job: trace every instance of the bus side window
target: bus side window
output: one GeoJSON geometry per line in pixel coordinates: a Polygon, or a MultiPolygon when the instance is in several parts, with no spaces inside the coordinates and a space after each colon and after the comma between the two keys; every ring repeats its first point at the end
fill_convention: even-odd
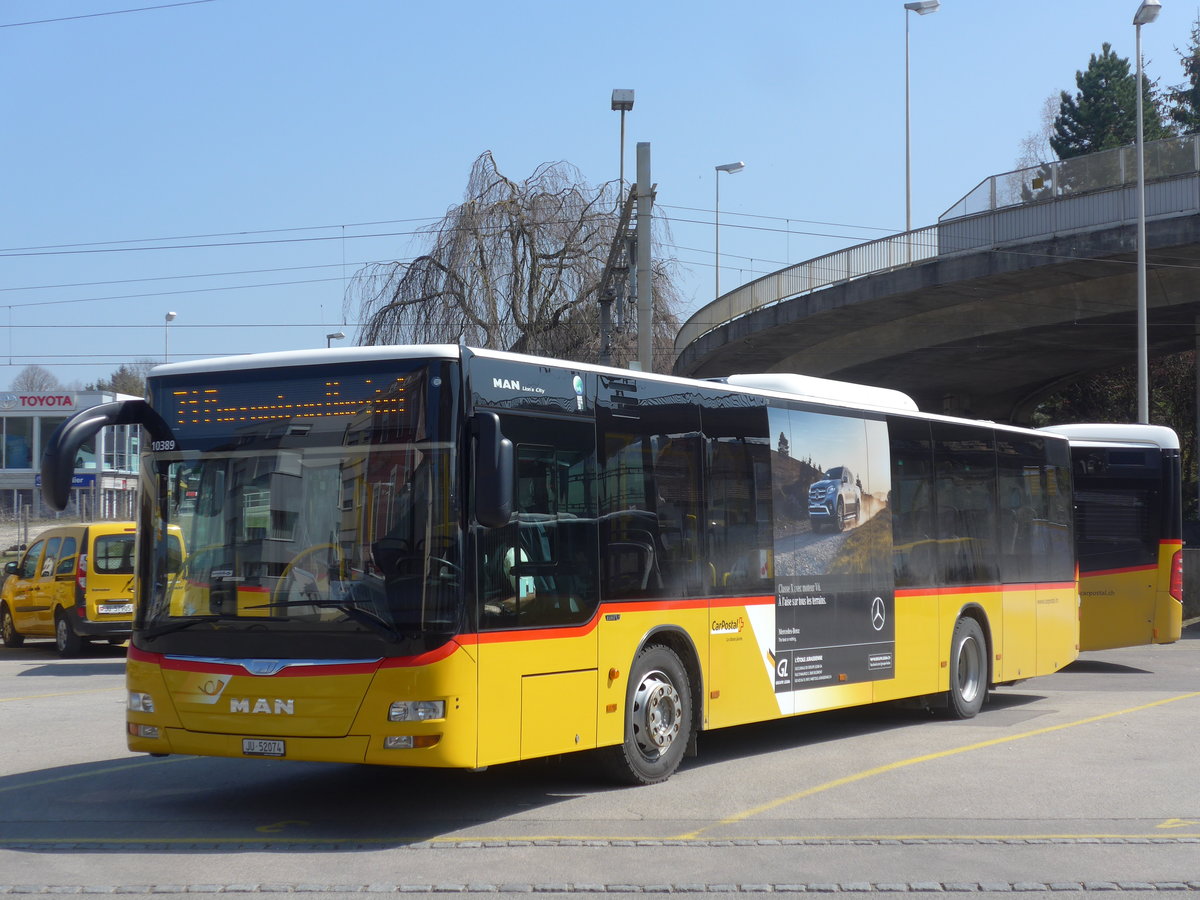
{"type": "Polygon", "coordinates": [[[937,524],[942,581],[948,585],[989,584],[998,580],[996,474],[995,436],[976,427],[940,422],[933,425],[936,482],[937,524]]]}
{"type": "Polygon", "coordinates": [[[707,592],[715,597],[774,591],[774,509],[772,495],[770,428],[767,408],[763,406],[748,408],[728,407],[715,404],[702,409],[702,424],[706,442],[706,467],[704,481],[704,521],[706,534],[707,592]]]}
{"type": "Polygon", "coordinates": [[[597,603],[597,573],[596,520],[591,486],[594,479],[594,433],[589,425],[505,416],[502,432],[514,443],[514,500],[512,521],[501,528],[482,529],[480,540],[481,625],[485,628],[522,627],[577,623],[589,619],[597,603]],[[556,444],[544,443],[547,434],[555,436],[556,444]]]}
{"type": "Polygon", "coordinates": [[[934,527],[935,522],[933,466],[933,449],[928,422],[891,416],[888,421],[891,460],[894,576],[897,588],[924,587],[936,584],[938,566],[938,550],[934,527]]]}

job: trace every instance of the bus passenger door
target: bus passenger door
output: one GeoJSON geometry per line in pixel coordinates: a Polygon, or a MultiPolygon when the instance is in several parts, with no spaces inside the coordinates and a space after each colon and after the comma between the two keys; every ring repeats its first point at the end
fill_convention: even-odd
{"type": "Polygon", "coordinates": [[[590,422],[502,415],[501,432],[513,443],[515,466],[513,516],[508,524],[497,528],[477,528],[475,545],[480,633],[478,649],[479,755],[481,765],[556,754],[595,746],[597,681],[596,632],[592,619],[597,607],[597,537],[592,488],[594,477],[594,433],[590,422]]]}

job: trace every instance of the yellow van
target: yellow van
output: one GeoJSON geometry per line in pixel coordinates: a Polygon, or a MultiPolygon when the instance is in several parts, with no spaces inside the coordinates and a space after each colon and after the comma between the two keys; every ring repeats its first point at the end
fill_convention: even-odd
{"type": "MultiPolygon", "coordinates": [[[[117,645],[130,637],[133,614],[135,524],[129,521],[57,526],[40,533],[19,561],[9,562],[3,570],[6,577],[0,595],[0,636],[7,647],[21,647],[26,637],[54,637],[60,656],[75,656],[89,640],[101,639],[117,645]]],[[[183,557],[181,536],[177,528],[171,528],[171,568],[176,571],[183,557]]]]}

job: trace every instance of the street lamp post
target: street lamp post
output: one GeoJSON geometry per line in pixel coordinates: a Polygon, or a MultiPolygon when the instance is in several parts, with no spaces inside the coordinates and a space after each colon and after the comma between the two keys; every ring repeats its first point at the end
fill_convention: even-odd
{"type": "Polygon", "coordinates": [[[177,315],[175,311],[168,311],[164,317],[164,363],[169,362],[169,356],[168,329],[169,323],[173,321],[177,315]]]}
{"type": "Polygon", "coordinates": [[[715,205],[714,209],[715,241],[715,288],[714,299],[720,296],[720,258],[719,225],[719,192],[720,176],[722,172],[732,175],[742,171],[745,167],[744,163],[742,161],[715,166],[715,205]]]}
{"type": "Polygon", "coordinates": [[[1143,61],[1141,45],[1141,27],[1156,20],[1161,8],[1160,0],[1142,0],[1134,16],[1136,52],[1136,117],[1137,219],[1137,350],[1138,423],[1149,424],[1148,351],[1148,332],[1145,213],[1144,136],[1143,109],[1143,61]]]}
{"type": "Polygon", "coordinates": [[[905,232],[912,231],[911,202],[911,134],[909,56],[909,12],[914,12],[922,16],[936,12],[940,6],[940,0],[916,0],[904,3],[905,15],[905,150],[906,218],[905,232]]]}
{"type": "Polygon", "coordinates": [[[340,331],[326,334],[327,349],[331,347],[332,340],[341,340],[345,338],[345,334],[340,331]]]}
{"type": "Polygon", "coordinates": [[[620,112],[620,141],[619,154],[620,160],[619,165],[620,179],[619,198],[623,200],[625,183],[624,174],[625,114],[634,107],[634,89],[614,89],[611,98],[611,110],[620,112]]]}

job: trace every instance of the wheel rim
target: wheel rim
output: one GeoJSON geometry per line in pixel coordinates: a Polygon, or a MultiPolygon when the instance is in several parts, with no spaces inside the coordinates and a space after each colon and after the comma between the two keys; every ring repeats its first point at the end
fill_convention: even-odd
{"type": "Polygon", "coordinates": [[[7,642],[11,640],[15,630],[11,616],[6,609],[0,617],[0,635],[2,635],[3,640],[7,642]]]}
{"type": "Polygon", "coordinates": [[[682,699],[669,677],[661,671],[656,670],[646,674],[638,686],[633,699],[633,727],[638,749],[648,759],[655,759],[667,751],[679,734],[682,720],[682,699]]]}
{"type": "Polygon", "coordinates": [[[60,650],[67,647],[69,638],[68,625],[65,619],[59,618],[56,623],[56,642],[60,650]]]}
{"type": "Polygon", "coordinates": [[[978,695],[982,681],[982,665],[979,645],[974,636],[968,635],[963,641],[959,650],[957,673],[957,683],[960,696],[968,703],[972,702],[978,695]]]}

